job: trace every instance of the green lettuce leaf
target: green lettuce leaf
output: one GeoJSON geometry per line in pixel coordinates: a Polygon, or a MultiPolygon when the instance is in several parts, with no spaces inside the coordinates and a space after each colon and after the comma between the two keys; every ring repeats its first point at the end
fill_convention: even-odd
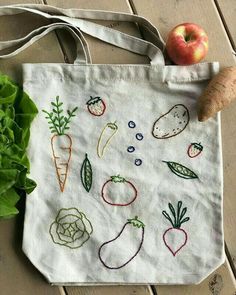
{"type": "Polygon", "coordinates": [[[0,218],[8,218],[13,216],[18,213],[18,211],[15,206],[21,196],[23,196],[32,192],[36,186],[36,183],[28,177],[30,166],[29,160],[27,156],[27,150],[30,134],[30,127],[33,120],[38,112],[37,108],[34,103],[21,87],[11,80],[8,76],[0,74],[0,218]]]}

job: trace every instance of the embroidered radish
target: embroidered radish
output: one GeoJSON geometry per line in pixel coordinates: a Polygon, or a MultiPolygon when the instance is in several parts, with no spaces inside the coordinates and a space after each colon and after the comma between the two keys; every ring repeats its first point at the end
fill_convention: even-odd
{"type": "Polygon", "coordinates": [[[117,132],[118,131],[118,127],[116,124],[116,122],[112,123],[107,123],[102,130],[98,140],[97,147],[97,154],[99,158],[103,157],[105,151],[108,146],[109,146],[110,142],[117,132]]]}
{"type": "Polygon", "coordinates": [[[119,269],[125,266],[135,258],[139,252],[143,244],[144,238],[144,228],[145,226],[143,222],[139,220],[137,216],[133,219],[129,219],[124,225],[121,230],[116,237],[106,242],[101,245],[98,251],[98,255],[100,260],[105,267],[109,269],[115,269],[113,270],[119,269]]]}
{"type": "Polygon", "coordinates": [[[113,206],[127,206],[134,202],[136,200],[137,196],[137,190],[134,185],[130,181],[125,179],[125,178],[118,175],[116,176],[111,176],[111,178],[104,183],[102,188],[101,195],[104,201],[109,204],[113,206]]]}
{"type": "Polygon", "coordinates": [[[171,203],[168,204],[170,210],[173,216],[173,218],[171,218],[169,214],[165,211],[162,211],[162,213],[167,220],[171,223],[172,227],[168,228],[164,233],[163,236],[163,240],[166,246],[174,256],[185,246],[187,242],[188,236],[185,230],[181,228],[181,225],[191,219],[188,217],[184,217],[187,211],[186,207],[181,210],[182,205],[182,201],[179,201],[177,205],[177,211],[175,211],[175,210],[171,203]]]}
{"type": "Polygon", "coordinates": [[[191,144],[188,148],[187,153],[190,158],[194,158],[198,156],[202,152],[203,148],[204,147],[200,144],[202,143],[191,143],[191,144]]]}
{"type": "Polygon", "coordinates": [[[59,102],[59,96],[56,97],[56,102],[51,102],[52,107],[52,113],[45,110],[41,110],[46,114],[46,119],[48,120],[50,132],[54,134],[51,139],[51,145],[53,156],[55,166],[58,180],[61,192],[65,191],[64,190],[67,178],[68,172],[69,163],[71,158],[72,140],[69,134],[64,133],[69,130],[69,125],[71,118],[75,116],[75,113],[78,108],[76,106],[72,111],[68,110],[67,112],[68,116],[62,116],[63,111],[62,106],[64,102],[59,102]]]}
{"type": "Polygon", "coordinates": [[[90,96],[90,100],[87,101],[87,106],[89,113],[95,116],[102,116],[104,113],[106,109],[106,106],[104,101],[99,97],[94,97],[90,96]]]}

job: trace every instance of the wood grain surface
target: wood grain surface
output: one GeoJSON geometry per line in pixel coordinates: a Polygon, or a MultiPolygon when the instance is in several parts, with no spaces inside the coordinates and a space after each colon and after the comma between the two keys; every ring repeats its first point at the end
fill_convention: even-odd
{"type": "Polygon", "coordinates": [[[221,18],[224,24],[226,29],[233,48],[236,52],[236,26],[235,22],[236,12],[236,1],[234,0],[217,0],[215,1],[221,15],[221,18]]]}
{"type": "MultiPolygon", "coordinates": [[[[5,295],[12,294],[37,295],[41,294],[84,295],[121,295],[129,295],[133,294],[140,295],[152,294],[165,295],[193,295],[197,294],[206,295],[235,295],[236,290],[234,276],[228,261],[198,286],[155,286],[152,291],[151,286],[123,286],[91,287],[53,287],[48,284],[41,275],[31,264],[24,255],[21,249],[23,221],[23,211],[17,218],[0,222],[0,236],[4,238],[0,245],[0,280],[1,292],[5,295]]],[[[232,47],[220,15],[213,0],[181,0],[176,1],[170,0],[128,0],[71,0],[67,1],[57,0],[35,0],[34,3],[42,3],[67,8],[71,7],[101,9],[136,13],[147,17],[157,26],[165,40],[169,30],[177,24],[183,22],[194,22],[200,24],[207,31],[210,41],[210,48],[207,61],[219,60],[222,67],[235,64],[235,58],[232,52],[232,47]]],[[[225,194],[224,203],[225,238],[229,251],[229,259],[236,257],[236,233],[235,229],[236,219],[236,199],[234,195],[236,188],[234,177],[236,170],[235,166],[236,152],[235,146],[236,130],[235,118],[236,108],[236,103],[222,113],[222,133],[223,137],[225,194]]],[[[66,33],[59,31],[55,33],[51,33],[16,57],[9,60],[0,60],[1,71],[10,75],[21,83],[21,62],[72,62],[74,58],[74,47],[72,38],[66,33]]],[[[88,42],[91,49],[93,63],[147,63],[148,59],[115,47],[111,45],[104,44],[92,37],[88,37],[88,42]]],[[[47,23],[40,18],[27,14],[14,17],[0,17],[0,40],[11,39],[24,35],[32,29],[47,23]]],[[[100,22],[118,30],[140,36],[140,32],[135,24],[129,24],[106,22],[100,22]]],[[[230,10],[230,5],[234,5],[234,0],[218,1],[224,15],[227,16],[226,10],[230,10]]],[[[233,18],[226,17],[225,19],[232,36],[234,31],[232,26],[236,23],[233,18]]],[[[0,5],[19,3],[32,3],[32,1],[2,0],[0,5]]]]}

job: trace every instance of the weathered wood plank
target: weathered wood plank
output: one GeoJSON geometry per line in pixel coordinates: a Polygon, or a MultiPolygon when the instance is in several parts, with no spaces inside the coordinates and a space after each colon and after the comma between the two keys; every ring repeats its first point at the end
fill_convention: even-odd
{"type": "MultiPolygon", "coordinates": [[[[60,62],[64,61],[63,55],[56,36],[53,32],[40,40],[15,57],[8,59],[4,60],[0,60],[0,68],[1,72],[8,74],[14,79],[21,82],[22,77],[21,72],[21,64],[25,62],[29,63],[50,62],[60,62]]],[[[4,16],[0,17],[0,39],[3,40],[15,39],[24,36],[32,30],[38,27],[49,23],[48,21],[39,16],[26,13],[14,16],[4,16]]],[[[14,4],[21,3],[31,3],[34,1],[18,0],[1,0],[0,5],[14,4]]],[[[35,3],[40,3],[40,0],[35,0],[35,3]]]]}
{"type": "Polygon", "coordinates": [[[105,286],[107,287],[101,286],[97,286],[95,287],[69,287],[71,288],[66,287],[66,288],[68,295],[151,295],[152,293],[151,288],[146,286],[105,286]]]}
{"type": "MultiPolygon", "coordinates": [[[[0,278],[1,294],[36,295],[40,295],[44,294],[51,295],[65,295],[63,288],[51,287],[26,257],[21,250],[22,240],[23,218],[23,208],[21,214],[17,217],[13,219],[0,221],[0,234],[1,238],[0,249],[0,278]]],[[[63,56],[54,33],[52,33],[14,58],[4,60],[0,60],[0,69],[2,73],[8,74],[13,78],[21,82],[21,64],[24,62],[63,62],[63,56]]],[[[0,39],[3,40],[11,39],[25,35],[31,30],[48,22],[43,20],[39,17],[28,14],[24,14],[16,16],[8,16],[0,17],[0,39]]],[[[32,3],[32,0],[1,0],[1,5],[6,5],[20,3],[32,3]]],[[[39,0],[36,0],[35,3],[39,3],[39,0]]]]}
{"type": "Polygon", "coordinates": [[[160,31],[165,41],[169,31],[178,24],[186,22],[197,23],[205,29],[209,38],[209,52],[205,61],[220,61],[222,67],[228,66],[234,64],[235,60],[232,52],[230,43],[221,21],[213,0],[195,0],[191,1],[185,0],[178,1],[168,0],[163,1],[159,0],[149,0],[147,5],[143,0],[130,0],[131,3],[134,9],[137,13],[146,17],[154,23],[160,31]]]}
{"type": "Polygon", "coordinates": [[[218,8],[220,9],[221,16],[223,20],[225,25],[234,50],[236,50],[236,26],[235,22],[236,8],[236,2],[233,0],[215,0],[218,8]]]}
{"type": "Polygon", "coordinates": [[[168,295],[172,294],[177,295],[200,295],[198,294],[205,295],[235,295],[236,289],[236,284],[230,267],[227,261],[220,268],[213,273],[199,285],[189,286],[158,286],[158,295],[168,295]]]}
{"type": "MultiPolygon", "coordinates": [[[[102,42],[92,37],[85,35],[89,45],[93,62],[97,64],[110,64],[108,63],[117,64],[123,63],[126,64],[140,64],[144,64],[149,62],[147,57],[141,56],[137,54],[129,52],[111,45],[102,42]]],[[[69,1],[57,0],[47,0],[47,4],[64,8],[100,9],[117,11],[126,12],[130,12],[130,8],[125,0],[120,1],[118,0],[101,0],[97,1],[87,0],[73,0],[69,1]]],[[[129,23],[112,22],[98,21],[98,23],[108,26],[120,31],[137,36],[141,36],[135,24],[129,23]]],[[[63,45],[64,52],[69,62],[73,62],[75,53],[72,51],[73,45],[73,40],[70,35],[66,32],[58,32],[59,39],[63,45]]]]}

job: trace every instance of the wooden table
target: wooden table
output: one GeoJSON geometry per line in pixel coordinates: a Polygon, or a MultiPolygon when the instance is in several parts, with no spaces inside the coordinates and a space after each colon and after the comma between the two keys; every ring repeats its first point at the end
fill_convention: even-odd
{"type": "MultiPolygon", "coordinates": [[[[236,200],[235,196],[236,186],[235,176],[236,172],[236,103],[222,112],[223,155],[224,161],[224,223],[226,250],[226,262],[198,286],[125,286],[103,287],[65,287],[49,286],[41,275],[31,264],[24,255],[21,249],[23,220],[23,211],[15,219],[0,221],[0,294],[7,295],[45,295],[55,295],[59,294],[76,295],[98,295],[102,294],[123,295],[133,294],[140,295],[148,294],[169,295],[208,295],[236,295],[236,289],[235,276],[236,272],[236,200]],[[223,285],[220,293],[216,291],[216,284],[223,285]]],[[[194,22],[202,26],[208,33],[210,45],[207,61],[220,61],[222,67],[235,65],[236,27],[236,0],[230,0],[153,0],[72,0],[68,1],[56,0],[1,0],[0,5],[31,2],[57,6],[67,8],[72,7],[110,10],[128,12],[145,16],[151,20],[159,29],[164,39],[171,28],[182,22],[194,22]]],[[[9,60],[0,61],[0,70],[21,82],[21,62],[72,62],[74,53],[74,45],[67,33],[61,32],[52,33],[16,57],[9,60]]],[[[89,43],[92,50],[92,58],[95,63],[148,63],[147,58],[139,56],[100,42],[88,36],[89,43]]],[[[41,18],[26,14],[15,17],[9,16],[0,18],[0,40],[22,36],[34,28],[46,23],[41,18]]],[[[117,29],[138,36],[142,34],[135,24],[107,23],[102,23],[117,29]]]]}

